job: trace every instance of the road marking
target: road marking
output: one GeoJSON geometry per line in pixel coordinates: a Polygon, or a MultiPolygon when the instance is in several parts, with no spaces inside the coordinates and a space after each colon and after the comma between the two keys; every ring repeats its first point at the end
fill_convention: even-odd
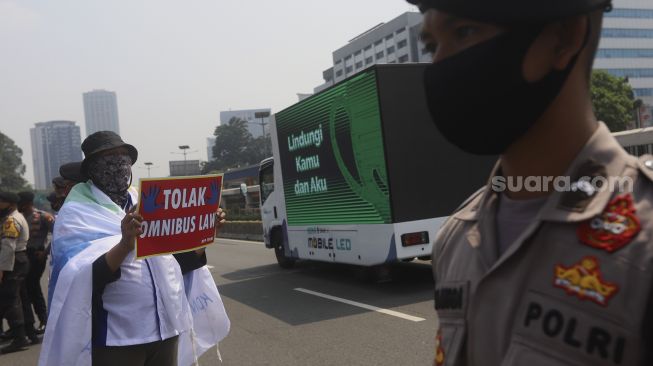
{"type": "Polygon", "coordinates": [[[305,293],[335,301],[366,309],[384,314],[393,316],[414,322],[418,322],[426,320],[426,319],[409,315],[395,311],[381,308],[374,306],[358,302],[337,297],[313,291],[301,288],[295,288],[294,290],[305,293]]]}
{"type": "Polygon", "coordinates": [[[263,245],[265,244],[264,242],[254,241],[239,240],[235,239],[222,238],[218,237],[217,240],[229,241],[236,242],[251,244],[263,245]]]}

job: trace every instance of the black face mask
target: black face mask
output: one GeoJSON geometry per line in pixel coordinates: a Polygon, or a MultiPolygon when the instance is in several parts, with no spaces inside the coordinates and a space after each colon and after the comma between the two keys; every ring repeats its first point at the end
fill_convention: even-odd
{"type": "Polygon", "coordinates": [[[94,159],[89,166],[88,174],[92,180],[94,184],[110,197],[113,202],[120,206],[124,206],[128,198],[128,189],[131,185],[132,177],[131,169],[132,161],[130,157],[126,155],[105,155],[94,159]]]}
{"type": "Polygon", "coordinates": [[[577,60],[577,54],[564,71],[552,70],[540,80],[532,83],[525,80],[522,73],[524,59],[530,48],[545,26],[541,25],[514,29],[429,66],[425,73],[425,84],[427,101],[434,123],[447,140],[465,151],[480,155],[494,155],[503,153],[509,146],[526,133],[543,114],[560,92],[577,60]]]}

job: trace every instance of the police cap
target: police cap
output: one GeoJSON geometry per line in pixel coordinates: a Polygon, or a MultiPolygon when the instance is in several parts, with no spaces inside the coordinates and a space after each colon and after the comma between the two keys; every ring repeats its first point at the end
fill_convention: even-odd
{"type": "Polygon", "coordinates": [[[586,14],[599,9],[610,9],[612,0],[407,0],[408,2],[419,6],[422,12],[432,8],[460,17],[490,23],[504,24],[519,23],[546,23],[582,14],[586,14]]]}
{"type": "Polygon", "coordinates": [[[35,196],[33,192],[29,191],[24,191],[18,193],[19,200],[18,201],[19,204],[33,203],[34,199],[35,196]]]}
{"type": "Polygon", "coordinates": [[[14,204],[18,203],[19,199],[18,195],[12,192],[0,191],[0,202],[5,202],[14,204]]]}

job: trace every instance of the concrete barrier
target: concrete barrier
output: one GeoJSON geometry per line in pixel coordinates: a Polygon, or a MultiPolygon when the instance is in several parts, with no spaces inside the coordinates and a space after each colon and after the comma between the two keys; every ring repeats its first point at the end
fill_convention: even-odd
{"type": "Polygon", "coordinates": [[[222,238],[257,241],[263,241],[263,230],[261,221],[227,221],[217,236],[222,238]]]}

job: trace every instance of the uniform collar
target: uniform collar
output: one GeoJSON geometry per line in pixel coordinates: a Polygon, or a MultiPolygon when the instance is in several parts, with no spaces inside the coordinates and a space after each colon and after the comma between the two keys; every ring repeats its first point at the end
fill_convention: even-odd
{"type": "MultiPolygon", "coordinates": [[[[586,176],[590,177],[599,175],[609,179],[611,177],[622,177],[628,166],[637,167],[636,159],[623,150],[604,123],[599,122],[599,126],[573,161],[565,174],[569,178],[569,182],[573,184],[580,178],[586,176]]],[[[554,192],[550,194],[538,217],[541,221],[564,222],[581,222],[592,218],[600,214],[608,203],[614,192],[608,189],[603,189],[589,194],[580,191],[572,192],[554,192]]],[[[499,174],[500,166],[500,160],[495,166],[484,190],[470,200],[468,204],[455,214],[455,218],[465,221],[476,221],[490,212],[494,214],[496,209],[497,193],[492,190],[492,179],[499,174]]]]}

